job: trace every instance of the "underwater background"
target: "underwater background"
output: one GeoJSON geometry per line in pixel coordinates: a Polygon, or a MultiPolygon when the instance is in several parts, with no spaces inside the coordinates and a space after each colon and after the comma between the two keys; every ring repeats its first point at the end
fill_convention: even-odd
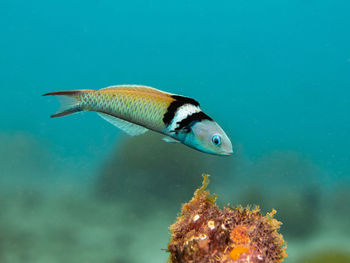
{"type": "Polygon", "coordinates": [[[281,231],[288,245],[286,262],[350,262],[350,36],[349,1],[309,0],[164,1],[160,0],[102,1],[35,1],[2,0],[0,4],[0,104],[0,262],[97,262],[106,263],[165,262],[169,256],[165,250],[169,241],[169,225],[175,221],[183,203],[188,201],[202,180],[201,173],[211,173],[210,191],[218,194],[220,205],[260,205],[262,211],[277,210],[276,218],[283,222],[281,231]],[[200,102],[203,109],[223,127],[233,142],[235,154],[229,157],[218,157],[198,152],[185,146],[164,143],[157,134],[149,133],[136,137],[129,137],[93,113],[83,113],[56,119],[49,118],[59,107],[54,98],[40,97],[44,93],[57,90],[98,89],[115,84],[141,84],[194,98],[200,102]]]}

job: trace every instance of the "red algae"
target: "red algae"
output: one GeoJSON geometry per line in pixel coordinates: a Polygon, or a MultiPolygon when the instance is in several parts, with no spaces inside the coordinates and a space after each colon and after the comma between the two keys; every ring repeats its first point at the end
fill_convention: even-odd
{"type": "Polygon", "coordinates": [[[209,193],[206,189],[209,182],[208,175],[203,175],[203,182],[202,187],[196,190],[194,196],[189,203],[184,204],[182,208],[181,215],[174,224],[169,227],[172,235],[168,248],[170,255],[169,262],[172,263],[270,263],[280,263],[287,256],[285,243],[281,234],[277,233],[282,223],[273,218],[276,211],[262,215],[258,207],[252,210],[248,207],[226,207],[221,211],[216,204],[216,196],[209,193]]]}

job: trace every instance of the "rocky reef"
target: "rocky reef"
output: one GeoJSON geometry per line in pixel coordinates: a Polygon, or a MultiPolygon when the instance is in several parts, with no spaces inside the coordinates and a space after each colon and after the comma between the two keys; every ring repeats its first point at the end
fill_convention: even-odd
{"type": "Polygon", "coordinates": [[[126,137],[102,165],[94,185],[96,197],[100,200],[119,203],[123,202],[127,203],[131,211],[137,213],[138,215],[151,213],[150,208],[157,204],[157,207],[172,214],[176,212],[178,208],[178,204],[184,202],[190,198],[194,190],[200,176],[203,170],[209,173],[213,173],[222,180],[229,179],[229,172],[231,164],[229,158],[220,158],[220,156],[210,156],[196,151],[180,144],[169,144],[161,140],[162,136],[150,133],[135,137],[126,137]],[[142,202],[138,201],[142,195],[142,202]]]}
{"type": "Polygon", "coordinates": [[[323,249],[325,250],[315,252],[312,254],[305,257],[307,258],[300,260],[300,262],[298,263],[346,263],[350,262],[350,256],[347,252],[336,249],[331,250],[328,248],[323,249]]]}
{"type": "Polygon", "coordinates": [[[170,253],[169,263],[183,263],[187,262],[198,263],[275,263],[282,262],[285,257],[287,257],[286,248],[282,235],[278,233],[281,223],[273,218],[276,211],[274,210],[264,216],[260,212],[258,206],[254,209],[239,207],[226,207],[222,210],[215,204],[216,196],[209,193],[206,189],[209,182],[208,175],[203,175],[203,182],[202,187],[196,190],[194,196],[190,202],[183,205],[181,215],[174,224],[170,226],[171,234],[171,239],[167,249],[170,253]]]}

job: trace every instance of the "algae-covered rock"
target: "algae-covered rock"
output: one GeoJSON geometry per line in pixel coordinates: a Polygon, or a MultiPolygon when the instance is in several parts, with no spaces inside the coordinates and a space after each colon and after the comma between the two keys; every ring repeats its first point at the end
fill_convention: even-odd
{"type": "Polygon", "coordinates": [[[299,263],[350,263],[350,254],[339,250],[321,250],[323,251],[315,252],[314,254],[306,256],[306,257],[298,262],[299,263]]]}
{"type": "Polygon", "coordinates": [[[299,192],[289,191],[285,191],[284,195],[280,196],[280,197],[273,200],[273,205],[279,212],[279,218],[284,222],[283,229],[288,237],[297,238],[304,238],[316,232],[319,226],[320,220],[319,214],[320,210],[320,193],[314,189],[310,188],[309,189],[305,188],[306,189],[300,189],[299,192]]]}
{"type": "MultiPolygon", "coordinates": [[[[339,215],[339,217],[346,218],[350,219],[350,183],[341,182],[339,186],[335,188],[331,196],[331,205],[330,205],[334,212],[335,213],[339,215]]],[[[347,220],[348,225],[350,226],[350,222],[350,220],[347,220]]],[[[349,231],[350,233],[350,227],[348,227],[349,231]]],[[[349,177],[350,179],[350,174],[349,177]]]]}
{"type": "Polygon", "coordinates": [[[258,158],[247,166],[246,171],[246,177],[253,180],[246,182],[246,188],[239,200],[243,203],[258,203],[267,207],[276,208],[279,212],[279,217],[283,222],[283,229],[286,236],[294,238],[305,238],[316,232],[320,222],[321,195],[319,178],[323,173],[311,160],[297,152],[289,151],[275,151],[258,158]]]}
{"type": "Polygon", "coordinates": [[[183,205],[181,215],[175,223],[169,227],[172,235],[168,248],[170,255],[169,263],[186,263],[188,262],[197,263],[275,263],[282,262],[287,255],[285,251],[286,247],[282,235],[278,233],[281,223],[273,218],[276,211],[262,215],[258,208],[253,209],[238,207],[227,207],[222,210],[218,208],[215,202],[217,197],[210,194],[206,189],[208,182],[208,175],[204,176],[203,186],[195,192],[194,196],[190,202],[183,205]]]}
{"type": "Polygon", "coordinates": [[[41,145],[39,140],[33,136],[29,134],[19,132],[12,134],[1,133],[0,134],[0,155],[1,157],[0,162],[1,180],[5,177],[10,177],[12,181],[14,176],[21,176],[41,174],[49,172],[49,164],[51,163],[49,154],[43,145],[41,145]]]}

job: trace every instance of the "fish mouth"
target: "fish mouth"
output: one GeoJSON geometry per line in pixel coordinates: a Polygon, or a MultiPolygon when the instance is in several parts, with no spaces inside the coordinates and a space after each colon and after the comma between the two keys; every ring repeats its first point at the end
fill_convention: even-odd
{"type": "Polygon", "coordinates": [[[227,156],[229,156],[233,154],[233,153],[232,149],[231,151],[228,151],[222,152],[222,155],[227,156]]]}

